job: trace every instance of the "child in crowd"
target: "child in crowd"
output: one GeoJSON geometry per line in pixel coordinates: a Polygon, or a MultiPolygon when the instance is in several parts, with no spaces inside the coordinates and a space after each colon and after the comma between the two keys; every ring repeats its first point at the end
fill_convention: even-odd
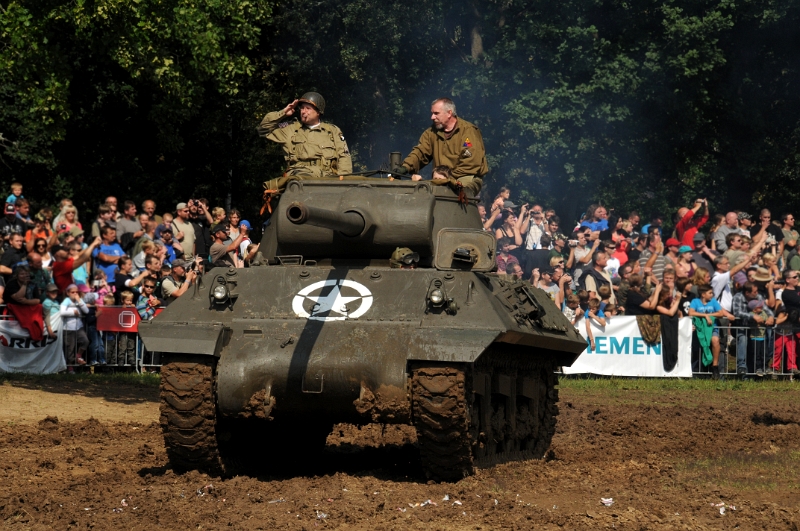
{"type": "Polygon", "coordinates": [[[778,267],[775,254],[769,253],[763,253],[762,257],[763,267],[769,270],[770,275],[773,279],[777,279],[781,278],[781,273],[778,267]]]}
{"type": "Polygon", "coordinates": [[[162,215],[163,220],[162,223],[157,226],[155,232],[155,240],[162,240],[161,232],[166,229],[169,229],[171,232],[171,225],[173,221],[174,217],[171,213],[166,213],[162,215]]]}
{"type": "Polygon", "coordinates": [[[507,275],[507,270],[511,264],[515,263],[520,264],[517,258],[509,253],[509,247],[511,244],[511,238],[502,237],[498,242],[498,251],[496,256],[497,266],[497,273],[504,277],[507,275]]]}
{"type": "Polygon", "coordinates": [[[583,310],[584,314],[588,311],[588,307],[589,295],[587,291],[583,289],[579,289],[576,293],[579,299],[579,307],[583,310]]]}
{"type": "Polygon", "coordinates": [[[764,310],[764,303],[757,299],[748,302],[748,308],[753,317],[750,321],[749,339],[748,343],[747,352],[748,359],[754,360],[754,365],[756,376],[760,378],[764,376],[766,340],[765,339],[766,327],[761,325],[770,317],[764,310]],[[759,318],[761,322],[759,323],[755,321],[755,317],[759,318]]]}
{"type": "Polygon", "coordinates": [[[580,298],[575,294],[571,294],[567,297],[563,313],[574,327],[578,321],[583,315],[583,311],[580,307],[580,298]]]}
{"type": "Polygon", "coordinates": [[[618,314],[618,309],[617,305],[613,303],[610,303],[603,309],[603,313],[605,314],[606,321],[608,321],[610,316],[614,316],[618,314]]]}
{"type": "MultiPolygon", "coordinates": [[[[86,332],[89,340],[88,355],[88,365],[93,366],[100,364],[104,365],[106,364],[104,347],[101,335],[97,329],[97,305],[102,306],[102,299],[103,295],[83,284],[80,284],[79,289],[82,295],[82,298],[89,310],[85,320],[86,332]]],[[[103,274],[101,270],[95,273],[103,274]]]]}
{"type": "Polygon", "coordinates": [[[23,186],[20,182],[15,182],[10,185],[11,193],[6,200],[6,203],[15,204],[17,200],[23,198],[22,191],[23,193],[23,186]]]}
{"type": "Polygon", "coordinates": [[[610,299],[612,291],[611,287],[608,285],[601,285],[598,289],[597,293],[600,298],[600,311],[604,312],[606,306],[610,303],[610,299]]]}
{"type": "Polygon", "coordinates": [[[55,334],[52,328],[51,321],[52,316],[60,312],[60,304],[58,300],[58,288],[56,284],[51,283],[46,286],[46,296],[42,303],[43,305],[43,318],[46,328],[48,336],[53,337],[55,334]]]}
{"type": "MultiPolygon", "coordinates": [[[[117,349],[116,332],[101,332],[104,351],[104,362],[107,362],[112,365],[117,365],[117,355],[116,351],[117,349]]],[[[105,307],[115,306],[115,298],[113,294],[110,293],[103,296],[102,300],[104,308],[105,307]]]]}
{"type": "Polygon", "coordinates": [[[676,280],[676,289],[679,294],[680,299],[679,310],[681,314],[681,317],[687,317],[689,308],[692,300],[695,298],[691,291],[694,284],[691,277],[683,277],[676,280]]]}
{"type": "Polygon", "coordinates": [[[591,298],[588,302],[587,320],[591,320],[595,321],[598,325],[603,327],[607,325],[606,324],[605,314],[601,308],[601,301],[595,298],[591,298]]]}
{"type": "MultiPolygon", "coordinates": [[[[119,332],[116,353],[116,365],[134,365],[136,352],[136,333],[119,332]]],[[[123,308],[128,308],[137,313],[136,307],[134,303],[134,294],[130,291],[125,290],[121,293],[120,298],[121,304],[123,308]]]]}
{"type": "Polygon", "coordinates": [[[96,269],[93,275],[92,292],[96,294],[96,304],[103,305],[103,300],[105,296],[112,293],[111,286],[108,284],[105,272],[100,269],[96,269]]]}

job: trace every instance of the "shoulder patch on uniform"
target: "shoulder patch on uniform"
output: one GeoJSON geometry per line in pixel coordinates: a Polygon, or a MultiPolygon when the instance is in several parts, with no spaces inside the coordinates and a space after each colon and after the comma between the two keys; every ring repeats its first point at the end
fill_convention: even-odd
{"type": "Polygon", "coordinates": [[[464,139],[463,147],[467,148],[471,148],[472,146],[472,144],[469,138],[468,137],[464,139]]]}
{"type": "Polygon", "coordinates": [[[464,149],[463,153],[463,157],[471,157],[472,155],[472,154],[469,149],[464,149]]]}
{"type": "Polygon", "coordinates": [[[285,122],[283,122],[279,123],[278,127],[280,128],[284,128],[290,125],[291,122],[287,121],[285,122]]]}

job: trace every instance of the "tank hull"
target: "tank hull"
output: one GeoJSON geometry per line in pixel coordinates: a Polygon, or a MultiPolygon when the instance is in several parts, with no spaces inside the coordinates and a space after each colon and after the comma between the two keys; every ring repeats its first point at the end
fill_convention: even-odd
{"type": "Polygon", "coordinates": [[[198,312],[198,302],[187,296],[175,302],[153,322],[142,326],[140,333],[147,349],[169,353],[188,354],[186,345],[199,344],[199,330],[208,336],[205,345],[214,345],[214,350],[195,353],[217,356],[216,399],[220,415],[242,417],[322,416],[333,422],[411,422],[408,383],[410,362],[421,361],[474,364],[492,344],[517,345],[520,356],[554,361],[557,365],[570,365],[585,347],[585,341],[569,326],[543,292],[507,282],[494,275],[465,272],[445,272],[429,269],[404,270],[379,267],[280,266],[238,270],[238,300],[230,307],[210,307],[198,312]],[[547,317],[553,318],[549,330],[519,316],[520,296],[536,298],[524,304],[539,304],[540,322],[547,317]],[[432,306],[427,298],[430,287],[438,284],[458,308],[454,311],[432,306]]]}

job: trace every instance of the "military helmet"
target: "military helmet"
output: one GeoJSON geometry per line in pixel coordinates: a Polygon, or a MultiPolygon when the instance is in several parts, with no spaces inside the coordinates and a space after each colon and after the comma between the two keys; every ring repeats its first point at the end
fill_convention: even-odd
{"type": "Polygon", "coordinates": [[[299,100],[299,102],[304,102],[313,105],[320,114],[324,114],[325,108],[325,101],[323,97],[318,93],[314,92],[306,92],[299,100]]]}
{"type": "Polygon", "coordinates": [[[408,248],[398,248],[393,253],[390,260],[390,266],[393,268],[401,268],[404,266],[409,266],[419,261],[419,254],[408,248]]]}

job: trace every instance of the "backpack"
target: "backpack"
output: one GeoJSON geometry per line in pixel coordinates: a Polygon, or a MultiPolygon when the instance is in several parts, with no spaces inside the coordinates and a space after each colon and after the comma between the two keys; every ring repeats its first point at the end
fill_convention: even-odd
{"type": "Polygon", "coordinates": [[[583,273],[578,280],[578,285],[579,289],[586,290],[586,279],[590,276],[594,278],[597,289],[602,285],[608,285],[611,289],[611,283],[597,271],[592,266],[591,269],[587,269],[583,271],[583,273]]]}
{"type": "Polygon", "coordinates": [[[120,239],[120,245],[124,252],[130,256],[139,238],[134,238],[134,233],[124,233],[120,239]]]}

